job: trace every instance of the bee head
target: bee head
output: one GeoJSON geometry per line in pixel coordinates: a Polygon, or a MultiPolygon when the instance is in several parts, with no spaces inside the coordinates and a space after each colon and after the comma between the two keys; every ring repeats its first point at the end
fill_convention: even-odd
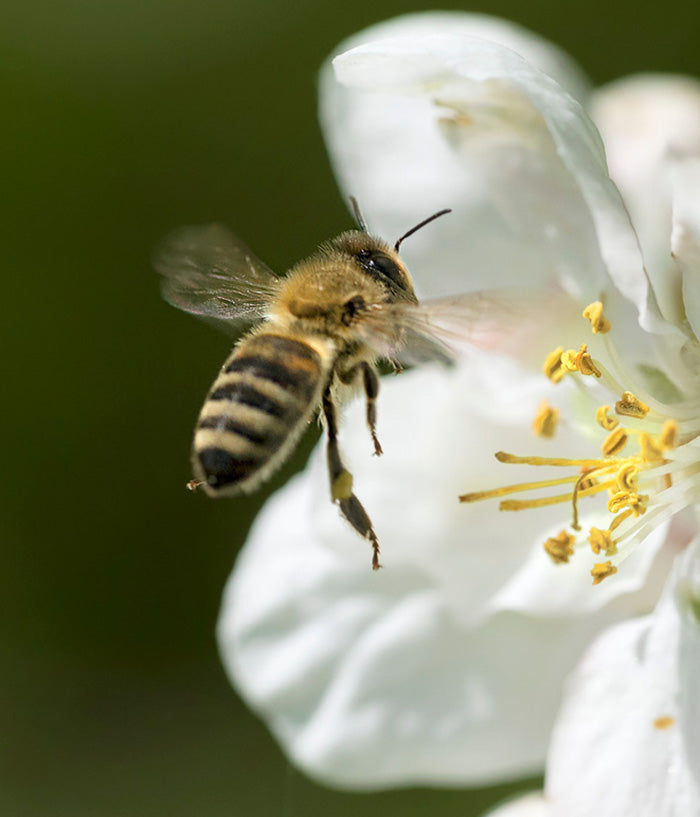
{"type": "Polygon", "coordinates": [[[390,300],[406,300],[417,303],[411,276],[396,252],[387,243],[364,232],[358,231],[350,231],[340,235],[330,243],[334,250],[349,260],[358,270],[367,275],[384,289],[390,300]]]}
{"type": "Polygon", "coordinates": [[[408,237],[437,218],[450,212],[450,209],[443,209],[420,222],[401,236],[391,249],[385,242],[370,235],[357,201],[354,197],[350,197],[351,206],[360,230],[344,233],[336,239],[337,249],[352,256],[353,262],[387,289],[392,300],[407,300],[417,303],[412,281],[407,269],[400,259],[398,253],[401,243],[408,237]]]}

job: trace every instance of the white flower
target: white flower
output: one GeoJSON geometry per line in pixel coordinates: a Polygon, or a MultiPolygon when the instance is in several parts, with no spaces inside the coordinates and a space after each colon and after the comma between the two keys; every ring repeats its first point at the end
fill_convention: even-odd
{"type": "Polygon", "coordinates": [[[570,679],[549,752],[546,791],[552,817],[586,817],[594,813],[600,817],[698,817],[700,813],[700,546],[697,539],[694,546],[679,556],[667,590],[653,615],[613,626],[595,641],[570,679]]]}
{"type": "Polygon", "coordinates": [[[700,539],[679,556],[662,599],[653,614],[608,628],[591,646],[568,682],[549,752],[544,796],[535,794],[513,801],[502,809],[489,813],[489,817],[644,817],[697,817],[700,813],[700,539]]]}
{"type": "MultiPolygon", "coordinates": [[[[571,309],[559,298],[514,361],[475,351],[454,371],[424,367],[381,382],[379,432],[385,455],[372,459],[361,405],[350,405],[340,435],[359,495],[374,520],[386,569],[372,574],[363,542],[343,524],[328,501],[323,451],[316,450],[305,472],[272,498],[256,522],[226,590],[219,631],[222,655],[233,682],[250,705],[263,716],[296,765],[329,783],[367,788],[405,783],[478,783],[537,771],[542,765],[564,678],[594,634],[613,622],[654,607],[675,552],[688,541],[690,531],[668,522],[673,512],[695,501],[698,489],[692,438],[700,428],[694,324],[696,221],[690,174],[682,175],[674,239],[680,274],[669,299],[688,314],[689,326],[656,306],[663,275],[650,288],[638,240],[617,188],[608,175],[600,135],[573,94],[587,95],[581,75],[559,51],[517,28],[471,15],[443,14],[401,18],[358,35],[322,73],[321,117],[342,191],[358,196],[372,231],[390,238],[439,208],[452,206],[454,213],[415,235],[402,248],[421,292],[430,295],[526,284],[540,289],[546,301],[558,287],[570,294],[571,309]],[[571,504],[497,516],[492,502],[458,504],[456,495],[504,484],[518,468],[532,482],[531,465],[501,465],[492,456],[497,449],[532,456],[602,460],[596,449],[606,433],[594,422],[598,396],[577,371],[555,386],[533,367],[556,343],[577,348],[583,340],[607,366],[599,387],[619,400],[626,389],[652,408],[645,418],[623,420],[648,432],[631,463],[630,479],[649,483],[646,516],[626,515],[605,547],[608,578],[593,590],[589,573],[596,561],[585,538],[591,528],[608,529],[611,512],[580,498],[581,532],[567,531],[571,504]],[[530,426],[544,397],[561,408],[562,423],[554,439],[533,436],[530,426]],[[580,317],[583,306],[602,299],[613,329],[605,336],[580,317]],[[566,566],[552,564],[541,549],[546,539],[550,552],[577,550],[566,566]],[[661,451],[653,473],[646,455],[655,445],[661,451]]],[[[578,483],[576,493],[595,492],[578,483]]],[[[607,479],[604,462],[596,477],[607,479]]]]}

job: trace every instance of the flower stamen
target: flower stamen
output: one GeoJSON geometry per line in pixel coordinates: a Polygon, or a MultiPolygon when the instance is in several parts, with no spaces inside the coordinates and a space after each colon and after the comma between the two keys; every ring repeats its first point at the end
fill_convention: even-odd
{"type": "MultiPolygon", "coordinates": [[[[612,516],[607,528],[591,526],[585,535],[593,553],[615,558],[615,565],[610,561],[596,564],[591,572],[595,585],[617,572],[617,564],[628,555],[633,542],[640,540],[660,515],[665,516],[668,508],[687,501],[675,476],[680,470],[685,480],[695,472],[700,473],[700,465],[692,467],[677,457],[668,457],[667,452],[677,446],[680,436],[678,423],[664,416],[658,409],[652,409],[632,392],[623,388],[619,379],[591,356],[585,343],[578,350],[559,347],[549,354],[543,363],[543,371],[552,382],[559,383],[566,374],[580,374],[600,378],[600,384],[620,395],[612,410],[609,404],[599,405],[595,412],[596,424],[608,433],[601,446],[601,457],[586,458],[521,456],[502,451],[495,452],[496,459],[503,464],[576,468],[577,472],[568,476],[515,484],[494,489],[463,494],[459,498],[462,503],[498,498],[500,511],[517,511],[571,503],[571,532],[563,530],[543,542],[544,549],[555,563],[568,563],[576,548],[579,530],[579,500],[608,492],[605,510],[612,516]],[[553,488],[570,485],[569,492],[526,498],[501,498],[507,495],[553,488]],[[631,426],[621,424],[620,417],[632,418],[631,426]],[[632,442],[636,443],[636,451],[623,454],[632,442]],[[658,500],[659,495],[668,490],[663,500],[658,500]]],[[[545,401],[539,407],[533,426],[535,433],[544,437],[553,436],[560,414],[545,401]]],[[[603,314],[601,302],[594,302],[583,311],[594,333],[606,334],[612,326],[603,314]]],[[[685,429],[685,443],[697,436],[697,431],[685,429]]]]}
{"type": "Polygon", "coordinates": [[[616,545],[611,536],[610,530],[601,530],[593,526],[589,532],[588,541],[594,554],[598,555],[603,551],[606,555],[614,555],[617,551],[616,545]]]}
{"type": "Polygon", "coordinates": [[[633,491],[622,490],[614,493],[610,498],[608,502],[608,511],[614,515],[624,508],[629,508],[635,516],[639,516],[646,512],[649,497],[646,495],[640,495],[633,491]]]}
{"type": "Polygon", "coordinates": [[[560,414],[559,410],[551,406],[547,401],[543,401],[540,405],[532,425],[533,430],[536,435],[545,438],[552,438],[555,434],[560,414]]]}
{"type": "Polygon", "coordinates": [[[615,403],[615,411],[617,414],[640,419],[645,417],[650,412],[650,407],[645,404],[635,396],[632,392],[624,391],[620,400],[615,403]]]}
{"type": "Polygon", "coordinates": [[[578,371],[580,373],[587,376],[601,377],[601,371],[596,365],[589,352],[586,344],[581,344],[579,351],[571,349],[562,353],[561,358],[562,365],[567,371],[572,372],[578,371]]]}
{"type": "Polygon", "coordinates": [[[568,563],[570,558],[574,553],[574,549],[575,537],[563,530],[555,537],[550,537],[544,542],[543,547],[554,563],[568,563]]]}
{"type": "MultiPolygon", "coordinates": [[[[571,502],[572,511],[571,529],[579,532],[579,500],[608,491],[606,507],[612,518],[607,529],[592,526],[587,533],[587,539],[593,553],[612,557],[618,555],[618,545],[621,540],[637,534],[638,523],[625,526],[625,533],[613,539],[613,532],[627,520],[639,518],[646,513],[651,501],[651,494],[640,491],[640,485],[657,493],[670,486],[673,462],[665,458],[665,453],[676,441],[678,434],[676,422],[668,421],[656,437],[643,430],[626,428],[608,414],[609,407],[603,406],[596,411],[596,418],[604,417],[603,425],[616,424],[602,445],[602,457],[577,459],[556,457],[522,456],[500,451],[495,454],[497,460],[503,463],[535,466],[576,467],[579,473],[562,477],[522,483],[461,495],[460,502],[470,502],[565,485],[571,485],[570,492],[524,499],[516,498],[501,499],[498,510],[515,511],[544,507],[571,502]],[[626,456],[619,455],[630,439],[636,440],[639,450],[626,456]]],[[[567,563],[575,550],[576,535],[563,530],[557,535],[544,541],[544,549],[556,563],[567,563]]],[[[618,570],[609,561],[595,566],[592,572],[595,585],[618,570]]]]}
{"type": "MultiPolygon", "coordinates": [[[[464,503],[480,501],[506,495],[506,494],[515,493],[566,484],[570,484],[576,482],[579,477],[573,476],[562,477],[562,478],[504,486],[495,489],[483,491],[467,493],[459,496],[459,501],[464,503]]],[[[565,496],[569,498],[570,494],[565,496]]]]}
{"type": "Polygon", "coordinates": [[[597,585],[610,575],[617,573],[617,567],[613,566],[611,562],[607,561],[608,562],[595,564],[591,572],[593,579],[593,584],[597,585]]]}
{"type": "Polygon", "coordinates": [[[659,442],[664,450],[675,448],[678,443],[678,424],[673,420],[666,420],[659,435],[659,442]]]}
{"type": "Polygon", "coordinates": [[[628,438],[627,430],[622,427],[618,426],[610,433],[601,446],[601,451],[605,457],[611,457],[615,456],[623,449],[627,442],[628,438]]]}
{"type": "Polygon", "coordinates": [[[655,439],[646,432],[640,432],[638,436],[638,440],[642,457],[646,463],[657,463],[663,461],[666,448],[659,439],[655,439]]]}
{"type": "Polygon", "coordinates": [[[605,430],[610,431],[616,428],[619,424],[618,420],[610,415],[610,405],[601,405],[596,411],[596,422],[605,430]]]}
{"type": "Polygon", "coordinates": [[[543,372],[547,378],[551,380],[555,384],[560,382],[567,373],[563,366],[561,358],[564,351],[563,347],[558,347],[547,355],[543,364],[543,372]]]}
{"type": "Polygon", "coordinates": [[[611,323],[603,314],[603,304],[599,301],[590,304],[585,308],[582,314],[584,318],[590,321],[593,333],[599,333],[603,334],[609,332],[611,328],[611,323]]]}

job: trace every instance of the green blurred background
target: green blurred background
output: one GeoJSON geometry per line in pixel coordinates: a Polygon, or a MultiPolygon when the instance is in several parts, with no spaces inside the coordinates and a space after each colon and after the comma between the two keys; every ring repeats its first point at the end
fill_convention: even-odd
{"type": "MultiPolygon", "coordinates": [[[[231,691],[219,665],[213,634],[220,594],[248,526],[266,496],[303,462],[313,439],[271,486],[249,500],[214,502],[186,493],[190,432],[202,398],[227,350],[227,339],[161,303],[148,259],[155,243],[177,225],[217,219],[229,223],[274,267],[281,269],[350,223],[334,184],[316,121],[315,74],[322,59],[340,39],[375,21],[425,6],[411,0],[270,0],[4,0],[0,16],[2,212],[3,302],[4,459],[0,535],[3,557],[0,815],[24,817],[111,817],[257,815],[444,815],[471,817],[512,789],[344,794],[317,787],[292,770],[269,736],[231,691]]],[[[552,39],[576,56],[598,84],[634,70],[660,70],[700,74],[697,6],[688,2],[643,3],[492,0],[469,8],[513,18],[552,39]]]]}

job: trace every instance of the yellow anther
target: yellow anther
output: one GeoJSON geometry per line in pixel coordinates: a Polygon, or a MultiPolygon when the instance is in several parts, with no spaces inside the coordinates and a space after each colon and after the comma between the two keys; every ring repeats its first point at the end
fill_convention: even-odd
{"type": "Polygon", "coordinates": [[[597,555],[603,551],[606,556],[614,555],[618,550],[611,536],[610,531],[606,530],[601,530],[593,526],[589,532],[588,540],[592,550],[597,555]]]}
{"type": "Polygon", "coordinates": [[[561,355],[561,363],[565,370],[571,372],[577,371],[584,375],[594,375],[599,378],[602,374],[595,364],[588,350],[586,344],[582,344],[578,351],[571,349],[564,351],[561,355]]]}
{"type": "Polygon", "coordinates": [[[546,438],[552,438],[556,431],[560,414],[559,410],[549,405],[548,401],[543,401],[539,406],[537,414],[534,419],[532,426],[534,433],[538,436],[546,438]]]}
{"type": "Polygon", "coordinates": [[[576,349],[572,349],[561,352],[561,367],[567,372],[576,372],[578,368],[576,360],[579,353],[576,349]]]}
{"type": "Polygon", "coordinates": [[[613,575],[617,572],[617,568],[609,561],[608,562],[595,564],[591,572],[593,579],[593,584],[596,585],[609,576],[613,575]]]}
{"type": "Polygon", "coordinates": [[[620,468],[616,475],[616,482],[617,486],[620,491],[635,491],[638,483],[639,470],[634,463],[627,463],[620,468]]]}
{"type": "Polygon", "coordinates": [[[561,381],[566,372],[562,366],[561,359],[563,351],[563,347],[559,347],[547,355],[543,364],[543,373],[555,384],[561,381]]]}
{"type": "Polygon", "coordinates": [[[352,495],[353,479],[352,475],[347,470],[343,470],[332,482],[331,490],[332,500],[337,501],[347,499],[352,495]]]}
{"type": "Polygon", "coordinates": [[[664,458],[664,449],[657,439],[645,432],[641,432],[638,437],[638,442],[642,459],[647,462],[661,462],[664,458]]]}
{"type": "Polygon", "coordinates": [[[574,553],[574,547],[575,537],[562,530],[557,536],[548,538],[544,543],[543,547],[554,563],[568,563],[569,559],[574,553]]]}
{"type": "Polygon", "coordinates": [[[615,403],[615,411],[617,414],[636,418],[644,418],[648,413],[650,408],[629,391],[624,391],[620,400],[615,403]]]}
{"type": "Polygon", "coordinates": [[[658,442],[664,449],[675,448],[677,444],[678,432],[678,424],[673,420],[666,420],[658,437],[658,442]]]}
{"type": "MultiPolygon", "coordinates": [[[[450,116],[443,116],[438,118],[438,122],[449,127],[460,126],[464,127],[467,126],[472,126],[474,123],[474,119],[465,113],[456,111],[450,116]]],[[[435,104],[441,104],[440,102],[435,104]]]]}
{"type": "Polygon", "coordinates": [[[622,427],[617,427],[606,438],[601,447],[603,455],[610,458],[620,452],[627,442],[628,436],[627,431],[622,427]]]}
{"type": "Polygon", "coordinates": [[[596,411],[596,421],[605,430],[610,431],[616,428],[619,424],[618,420],[610,415],[610,405],[602,405],[596,411]]]}
{"type": "Polygon", "coordinates": [[[661,716],[654,719],[653,724],[654,728],[660,730],[664,730],[669,728],[675,724],[675,717],[668,715],[664,715],[666,716],[661,716]]]}
{"type": "Polygon", "coordinates": [[[649,497],[646,495],[640,495],[633,491],[616,491],[610,498],[607,506],[610,513],[615,514],[626,508],[630,508],[635,516],[640,516],[646,511],[646,507],[649,497]]]}
{"type": "Polygon", "coordinates": [[[582,314],[583,317],[591,322],[593,333],[607,333],[611,327],[611,323],[603,314],[603,304],[599,301],[587,305],[582,314]]]}

